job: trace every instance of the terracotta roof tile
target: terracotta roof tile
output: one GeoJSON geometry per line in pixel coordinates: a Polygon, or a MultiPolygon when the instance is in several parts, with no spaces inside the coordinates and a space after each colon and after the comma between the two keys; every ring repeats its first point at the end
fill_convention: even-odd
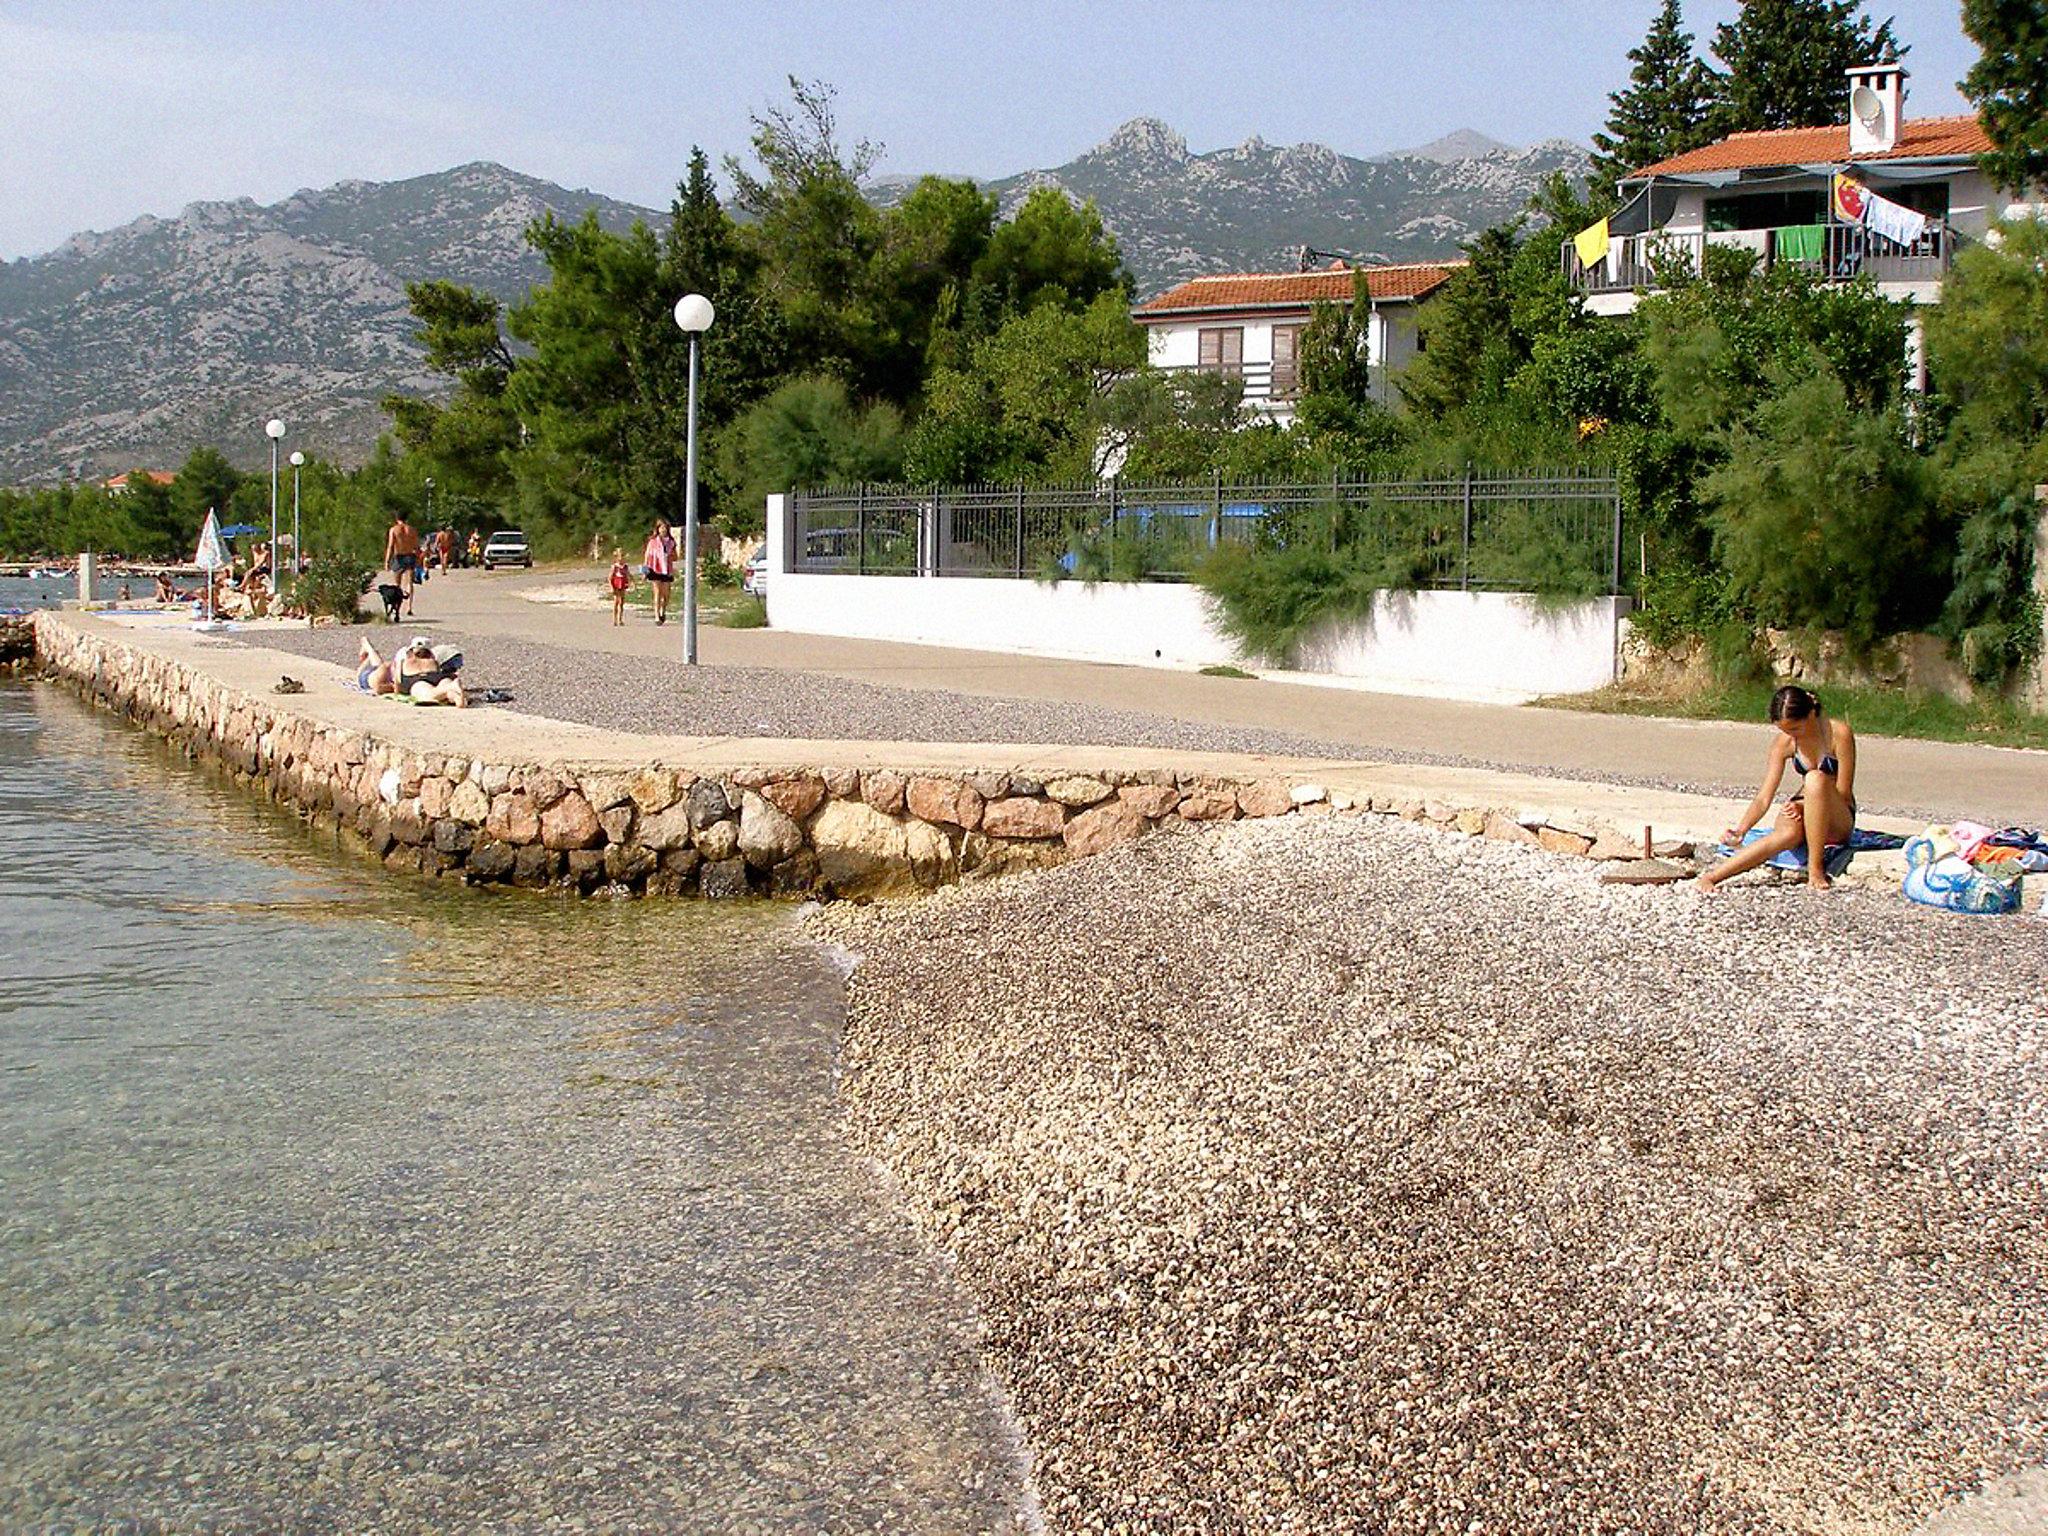
{"type": "MultiPolygon", "coordinates": [[[[1140,318],[1180,311],[1267,308],[1303,308],[1317,301],[1349,301],[1353,291],[1353,269],[1338,268],[1306,273],[1256,274],[1227,274],[1196,278],[1180,284],[1139,305],[1134,313],[1140,318]]],[[[1371,297],[1384,300],[1421,299],[1434,291],[1463,263],[1462,259],[1436,262],[1364,268],[1371,297]]]]}
{"type": "Polygon", "coordinates": [[[1939,157],[1969,158],[1986,153],[1991,147],[1980,122],[1971,115],[1906,120],[1897,143],[1891,150],[1850,155],[1848,125],[1735,133],[1701,148],[1669,158],[1634,172],[1627,179],[1811,163],[1844,164],[1902,158],[1939,157]]]}

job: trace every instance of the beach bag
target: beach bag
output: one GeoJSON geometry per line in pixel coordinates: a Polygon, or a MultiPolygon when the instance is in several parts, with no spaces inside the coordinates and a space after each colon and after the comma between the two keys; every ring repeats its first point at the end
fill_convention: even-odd
{"type": "Polygon", "coordinates": [[[2018,911],[2022,897],[2022,883],[2018,872],[1979,869],[1955,853],[1942,850],[1945,840],[1921,836],[1907,842],[1905,852],[1908,868],[1903,887],[1905,897],[1918,904],[1965,913],[2000,914],[2018,911]]]}

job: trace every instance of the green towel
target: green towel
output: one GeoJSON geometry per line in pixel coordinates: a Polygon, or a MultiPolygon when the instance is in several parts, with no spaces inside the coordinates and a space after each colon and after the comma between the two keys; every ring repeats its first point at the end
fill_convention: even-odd
{"type": "Polygon", "coordinates": [[[1775,238],[1777,259],[1790,262],[1818,263],[1823,260],[1825,247],[1825,225],[1813,224],[1778,229],[1775,238]]]}

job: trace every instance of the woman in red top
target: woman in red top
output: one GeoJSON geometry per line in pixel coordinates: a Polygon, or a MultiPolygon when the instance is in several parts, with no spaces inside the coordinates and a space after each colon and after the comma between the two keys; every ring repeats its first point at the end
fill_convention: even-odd
{"type": "Polygon", "coordinates": [[[643,563],[647,577],[653,585],[656,624],[665,624],[671,588],[674,581],[677,547],[665,519],[657,519],[643,552],[643,563]]]}

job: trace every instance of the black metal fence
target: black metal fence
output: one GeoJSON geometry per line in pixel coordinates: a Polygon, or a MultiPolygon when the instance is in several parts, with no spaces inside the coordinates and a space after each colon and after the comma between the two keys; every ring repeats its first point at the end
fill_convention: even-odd
{"type": "Polygon", "coordinates": [[[1538,473],[1472,471],[1429,479],[1342,474],[1314,482],[1223,482],[1139,485],[1110,481],[1030,486],[851,486],[796,493],[791,497],[791,569],[804,573],[1183,581],[1219,545],[1250,544],[1282,549],[1313,542],[1374,560],[1403,587],[1620,592],[1622,543],[1620,487],[1611,474],[1568,470],[1538,473]]]}

